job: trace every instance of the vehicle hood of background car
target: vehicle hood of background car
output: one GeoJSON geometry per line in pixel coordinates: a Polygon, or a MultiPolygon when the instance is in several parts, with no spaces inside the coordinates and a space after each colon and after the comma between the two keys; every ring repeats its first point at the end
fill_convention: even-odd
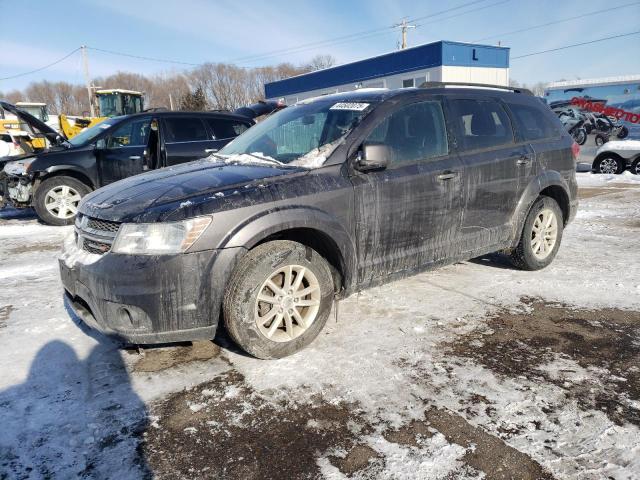
{"type": "Polygon", "coordinates": [[[614,141],[610,141],[605,143],[597,149],[597,154],[608,151],[620,151],[618,152],[626,151],[635,152],[640,151],[640,140],[618,140],[614,141]]]}
{"type": "Polygon", "coordinates": [[[225,203],[229,209],[230,199],[240,200],[248,198],[253,190],[264,190],[267,183],[272,179],[281,175],[302,174],[308,173],[308,169],[298,167],[218,161],[204,160],[169,167],[128,178],[99,189],[85,197],[78,208],[81,214],[106,220],[122,222],[152,222],[180,220],[199,215],[211,214],[223,208],[225,203]]]}

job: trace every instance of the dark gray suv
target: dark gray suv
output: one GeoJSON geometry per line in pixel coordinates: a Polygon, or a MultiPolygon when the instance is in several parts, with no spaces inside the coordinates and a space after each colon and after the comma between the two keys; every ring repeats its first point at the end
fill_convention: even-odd
{"type": "Polygon", "coordinates": [[[334,299],[428,269],[496,251],[507,251],[516,266],[530,271],[545,267],[553,260],[560,245],[563,229],[576,213],[575,144],[550,109],[526,90],[429,84],[417,89],[356,91],[310,99],[289,107],[248,130],[210,158],[131,177],[93,192],[82,200],[73,236],[68,239],[59,264],[68,303],[88,325],[130,343],[143,344],[213,338],[219,323],[223,321],[231,337],[246,351],[260,358],[276,358],[292,354],[310,343],[324,327],[334,299]]]}

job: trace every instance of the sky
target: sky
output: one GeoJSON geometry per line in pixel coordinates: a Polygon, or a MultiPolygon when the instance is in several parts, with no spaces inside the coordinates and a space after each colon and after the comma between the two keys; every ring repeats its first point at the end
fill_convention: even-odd
{"type": "MultiPolygon", "coordinates": [[[[303,63],[317,54],[331,54],[340,64],[390,52],[398,48],[400,33],[391,26],[406,17],[418,26],[407,33],[409,46],[443,40],[498,44],[511,48],[511,78],[527,84],[557,80],[640,74],[640,34],[520,59],[513,58],[530,53],[640,30],[640,1],[627,0],[597,1],[458,0],[447,2],[432,0],[339,0],[309,1],[273,0],[269,2],[194,0],[68,0],[61,2],[46,0],[0,0],[3,22],[0,31],[0,78],[22,74],[54,62],[81,45],[135,55],[195,64],[206,62],[229,62],[248,67],[284,62],[303,63]],[[566,22],[517,33],[511,32],[605,9],[609,10],[566,22]],[[447,13],[436,15],[445,9],[453,9],[447,13]]],[[[104,76],[120,70],[146,74],[181,71],[188,65],[145,60],[88,50],[89,69],[92,76],[104,76]]],[[[67,59],[40,72],[0,81],[0,91],[25,88],[31,81],[50,80],[83,83],[83,73],[80,52],[76,52],[67,59]]]]}

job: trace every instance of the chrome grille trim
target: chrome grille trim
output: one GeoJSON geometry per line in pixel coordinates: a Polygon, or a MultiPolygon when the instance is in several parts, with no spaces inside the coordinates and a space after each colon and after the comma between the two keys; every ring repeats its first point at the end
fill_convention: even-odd
{"type": "Polygon", "coordinates": [[[110,251],[111,246],[118,232],[121,223],[86,216],[78,214],[75,224],[76,241],[76,245],[80,248],[91,253],[101,255],[110,251]]]}

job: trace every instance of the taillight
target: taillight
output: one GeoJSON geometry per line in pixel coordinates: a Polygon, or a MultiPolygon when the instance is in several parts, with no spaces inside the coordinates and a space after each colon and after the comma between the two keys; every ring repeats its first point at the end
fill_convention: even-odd
{"type": "Polygon", "coordinates": [[[571,147],[574,160],[575,161],[577,161],[579,156],[580,150],[580,146],[575,142],[573,142],[572,147],[571,147]]]}

